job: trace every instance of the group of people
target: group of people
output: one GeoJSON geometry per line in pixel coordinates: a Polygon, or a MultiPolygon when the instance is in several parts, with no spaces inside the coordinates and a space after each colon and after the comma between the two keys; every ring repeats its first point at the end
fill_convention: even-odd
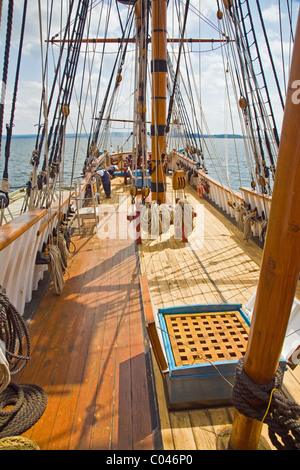
{"type": "Polygon", "coordinates": [[[113,165],[107,170],[99,168],[94,173],[95,176],[99,176],[101,179],[106,198],[111,198],[111,178],[115,178],[115,171],[119,168],[115,165],[113,165]]]}

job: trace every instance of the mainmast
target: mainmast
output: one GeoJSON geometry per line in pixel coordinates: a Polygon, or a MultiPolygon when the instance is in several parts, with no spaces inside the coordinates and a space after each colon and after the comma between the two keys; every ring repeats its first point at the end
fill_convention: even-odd
{"type": "MultiPolygon", "coordinates": [[[[272,383],[277,370],[296,289],[299,275],[300,259],[300,160],[299,156],[300,142],[300,111],[299,94],[300,60],[300,12],[299,12],[285,109],[279,151],[272,203],[259,281],[249,339],[248,347],[244,362],[244,371],[253,383],[259,385],[266,385],[272,383]]],[[[232,428],[230,446],[236,450],[257,450],[259,442],[262,426],[261,422],[243,415],[237,411],[232,428]]],[[[256,402],[253,406],[260,406],[256,402]]]]}
{"type": "Polygon", "coordinates": [[[151,63],[152,83],[152,97],[151,142],[151,184],[152,200],[156,200],[160,204],[166,203],[166,174],[164,168],[164,157],[166,153],[165,144],[165,135],[167,108],[167,100],[166,96],[167,92],[167,0],[152,0],[152,59],[151,63]]]}
{"type": "Polygon", "coordinates": [[[138,153],[137,158],[139,163],[142,163],[143,173],[142,172],[143,187],[145,183],[147,162],[147,142],[146,119],[146,88],[148,49],[148,30],[149,8],[149,0],[138,0],[135,4],[136,25],[137,35],[136,39],[138,51],[138,108],[137,112],[138,116],[138,153]]]}

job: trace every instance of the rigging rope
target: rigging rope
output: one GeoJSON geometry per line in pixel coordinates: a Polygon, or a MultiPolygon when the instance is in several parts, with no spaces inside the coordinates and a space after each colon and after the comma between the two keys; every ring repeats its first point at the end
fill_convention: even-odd
{"type": "Polygon", "coordinates": [[[179,70],[181,55],[183,47],[183,41],[186,28],[187,18],[189,7],[189,0],[187,0],[186,3],[185,7],[185,11],[183,25],[181,33],[181,37],[177,62],[176,69],[173,82],[173,89],[170,98],[168,111],[167,118],[167,122],[165,132],[168,133],[170,128],[170,124],[172,112],[175,93],[175,91],[177,84],[179,72],[179,70]]]}
{"type": "Polygon", "coordinates": [[[267,34],[265,25],[259,0],[256,0],[257,7],[261,23],[264,36],[272,68],[277,88],[283,111],[285,107],[284,101],[281,90],[277,73],[272,54],[269,41],[267,34]]]}
{"type": "Polygon", "coordinates": [[[22,22],[21,28],[19,49],[17,63],[13,95],[10,122],[7,126],[7,136],[5,148],[5,164],[3,174],[3,178],[8,180],[8,165],[10,154],[11,139],[12,135],[12,130],[14,123],[14,116],[16,104],[18,87],[21,61],[21,57],[23,46],[25,27],[26,16],[27,8],[27,0],[24,0],[24,5],[23,9],[22,22]]]}
{"type": "MultiPolygon", "coordinates": [[[[256,177],[262,193],[266,193],[266,183],[270,193],[271,189],[269,179],[269,169],[266,165],[265,156],[264,137],[266,148],[271,162],[272,176],[275,171],[274,157],[278,152],[278,147],[279,139],[264,73],[256,38],[250,7],[248,1],[243,2],[246,6],[247,10],[244,15],[241,2],[235,1],[235,6],[231,9],[229,20],[226,14],[224,18],[228,25],[228,28],[233,28],[233,32],[236,38],[236,42],[244,91],[241,91],[241,96],[247,96],[246,105],[244,108],[244,116],[253,149],[253,153],[256,165],[256,177]],[[261,75],[263,80],[263,87],[259,86],[257,74],[254,68],[254,63],[257,59],[259,63],[259,67],[258,75],[261,75]],[[256,57],[254,60],[250,49],[254,45],[256,49],[256,57]],[[266,102],[262,95],[262,89],[265,89],[266,102]],[[245,20],[248,19],[250,29],[248,29],[245,20]],[[272,127],[269,121],[271,115],[273,122],[272,127]],[[252,33],[252,42],[250,45],[249,38],[252,33]],[[266,104],[269,108],[269,112],[266,110],[266,104]],[[270,139],[268,133],[273,137],[270,139]],[[273,146],[273,151],[271,148],[271,142],[273,146]]],[[[238,79],[239,86],[241,90],[241,83],[238,79]]]]}
{"type": "MultiPolygon", "coordinates": [[[[127,48],[129,41],[129,36],[132,26],[134,18],[134,8],[132,8],[128,17],[124,31],[113,67],[109,82],[106,91],[105,96],[103,100],[101,109],[98,117],[96,123],[96,127],[94,131],[91,143],[91,147],[94,148],[96,147],[103,118],[110,91],[113,81],[114,74],[119,60],[120,60],[119,69],[122,69],[125,59],[127,48]],[[119,59],[124,43],[125,42],[124,50],[120,59],[119,59]],[[128,27],[128,36],[125,40],[125,35],[128,27]]],[[[84,167],[84,171],[88,163],[90,156],[88,153],[84,167]]],[[[117,88],[115,83],[114,92],[115,92],[117,88]]]]}
{"type": "Polygon", "coordinates": [[[5,48],[3,68],[2,83],[1,95],[0,100],[0,150],[1,152],[2,134],[3,129],[4,109],[4,105],[8,74],[9,60],[11,41],[12,28],[13,18],[14,4],[13,0],[9,1],[8,9],[7,24],[6,37],[5,48]]]}
{"type": "Polygon", "coordinates": [[[268,425],[269,431],[269,436],[273,444],[277,449],[296,450],[300,450],[300,406],[294,402],[286,399],[281,391],[283,379],[283,372],[279,367],[271,384],[259,385],[252,382],[243,369],[245,359],[241,359],[237,364],[235,380],[232,397],[234,408],[240,413],[247,417],[255,419],[268,425]],[[263,405],[259,407],[254,407],[249,404],[249,401],[259,402],[263,405]],[[280,443],[278,436],[282,439],[283,444],[280,443]]]}

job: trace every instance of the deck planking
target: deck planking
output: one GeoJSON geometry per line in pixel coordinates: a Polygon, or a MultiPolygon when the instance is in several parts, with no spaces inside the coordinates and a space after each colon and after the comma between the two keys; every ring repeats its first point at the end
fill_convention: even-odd
{"type": "MultiPolygon", "coordinates": [[[[253,240],[245,240],[241,231],[205,199],[199,199],[196,191],[187,187],[186,197],[196,210],[200,203],[204,209],[204,229],[202,239],[192,236],[187,243],[174,239],[172,228],[167,236],[163,235],[158,240],[144,240],[139,249],[141,274],[146,277],[155,308],[198,303],[241,303],[244,308],[256,291],[259,279],[262,251],[253,240]]],[[[169,411],[165,397],[163,380],[155,359],[153,358],[158,397],[162,437],[165,449],[189,450],[193,449],[206,450],[216,450],[219,432],[232,424],[234,411],[231,407],[219,408],[209,408],[202,410],[169,411]]],[[[300,404],[300,372],[299,367],[293,371],[289,370],[285,373],[284,390],[290,397],[300,404]]],[[[275,449],[268,438],[267,426],[264,425],[262,434],[268,442],[271,449],[275,449]]],[[[298,283],[296,295],[300,298],[300,288],[298,283]]]]}
{"type": "Polygon", "coordinates": [[[92,224],[88,223],[72,240],[77,248],[69,263],[62,296],[55,295],[51,286],[30,324],[29,333],[32,340],[32,355],[29,366],[16,377],[20,383],[33,382],[44,388],[48,396],[48,405],[43,416],[25,435],[38,444],[42,450],[70,450],[153,449],[153,439],[151,399],[153,394],[149,380],[149,373],[145,351],[144,330],[142,322],[138,272],[138,254],[133,240],[121,240],[99,239],[92,224]]]}
{"type": "MultiPolygon", "coordinates": [[[[204,210],[204,230],[202,238],[192,236],[187,243],[174,239],[172,231],[156,240],[144,240],[137,250],[132,240],[101,240],[95,235],[93,227],[87,225],[82,234],[74,237],[76,252],[71,259],[62,296],[56,296],[50,287],[30,325],[33,352],[30,364],[18,378],[22,382],[35,382],[48,392],[48,406],[42,418],[25,435],[39,444],[42,449],[149,449],[162,447],[167,450],[216,450],[219,431],[232,424],[234,411],[231,407],[176,411],[170,411],[167,406],[162,377],[153,355],[151,368],[145,361],[149,345],[141,319],[143,314],[140,300],[139,275],[146,275],[155,308],[195,303],[234,302],[246,304],[255,292],[258,282],[262,251],[254,242],[243,240],[243,233],[204,199],[199,200],[196,190],[187,189],[186,196],[193,205],[204,210]],[[152,396],[152,382],[156,384],[156,393],[152,396]]],[[[297,368],[285,374],[284,386],[287,393],[300,403],[300,372],[297,368]]],[[[112,203],[118,212],[125,211],[118,206],[118,199],[125,189],[118,178],[114,182],[112,203]]],[[[263,436],[267,438],[267,428],[263,426],[263,436]]]]}

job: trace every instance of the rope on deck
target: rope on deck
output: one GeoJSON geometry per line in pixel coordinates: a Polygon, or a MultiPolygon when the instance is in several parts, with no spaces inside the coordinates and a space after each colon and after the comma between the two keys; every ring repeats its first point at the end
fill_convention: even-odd
{"type": "Polygon", "coordinates": [[[39,419],[45,411],[47,404],[47,394],[42,388],[34,384],[18,384],[11,382],[5,390],[0,393],[0,438],[19,435],[31,428],[39,419]],[[8,409],[5,409],[9,406],[13,406],[8,409]]]}
{"type": "Polygon", "coordinates": [[[241,359],[237,364],[235,380],[232,397],[234,408],[240,413],[249,418],[255,419],[268,425],[269,436],[274,446],[280,450],[300,450],[300,406],[294,402],[286,399],[281,390],[283,379],[283,370],[279,367],[272,382],[265,385],[258,385],[251,381],[244,371],[244,359],[241,359]],[[248,401],[261,402],[262,406],[258,408],[250,405],[248,401]],[[281,438],[283,444],[280,443],[277,436],[281,438]]]}
{"type": "Polygon", "coordinates": [[[13,436],[9,437],[0,439],[0,450],[6,450],[4,451],[11,450],[40,450],[40,448],[36,443],[29,439],[23,436],[13,436]]]}

